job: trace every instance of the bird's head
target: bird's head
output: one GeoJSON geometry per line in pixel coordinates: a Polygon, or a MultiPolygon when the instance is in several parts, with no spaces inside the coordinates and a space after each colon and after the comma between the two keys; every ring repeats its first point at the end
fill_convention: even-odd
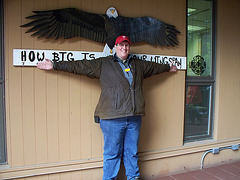
{"type": "Polygon", "coordinates": [[[113,7],[112,7],[108,8],[108,10],[106,11],[106,15],[110,18],[112,17],[117,18],[118,16],[117,10],[113,7]]]}

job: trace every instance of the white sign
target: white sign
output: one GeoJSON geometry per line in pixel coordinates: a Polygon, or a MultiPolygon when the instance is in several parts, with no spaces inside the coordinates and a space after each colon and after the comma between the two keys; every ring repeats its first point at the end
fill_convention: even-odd
{"type": "MultiPolygon", "coordinates": [[[[35,66],[39,62],[44,61],[44,59],[48,59],[54,61],[71,61],[80,60],[84,59],[91,60],[98,58],[103,57],[103,52],[98,52],[76,51],[68,51],[46,50],[41,50],[19,49],[13,49],[13,65],[16,66],[35,66]]],[[[138,54],[134,54],[132,55],[141,60],[150,61],[163,64],[172,63],[177,66],[177,68],[182,70],[186,70],[186,57],[172,56],[158,55],[138,54]]]]}
{"type": "Polygon", "coordinates": [[[178,69],[182,70],[186,70],[186,57],[173,56],[157,55],[140,54],[133,54],[133,56],[137,57],[139,59],[147,61],[150,61],[162,64],[167,64],[168,62],[168,64],[172,63],[173,65],[177,66],[178,69]]]}

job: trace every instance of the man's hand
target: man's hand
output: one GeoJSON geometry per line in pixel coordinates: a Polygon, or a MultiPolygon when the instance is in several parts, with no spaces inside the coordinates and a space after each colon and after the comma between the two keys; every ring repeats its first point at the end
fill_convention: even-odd
{"type": "Polygon", "coordinates": [[[170,69],[169,72],[177,72],[177,67],[171,63],[170,65],[170,69]]]}
{"type": "Polygon", "coordinates": [[[53,69],[53,65],[52,61],[48,60],[50,59],[45,59],[45,61],[38,63],[37,63],[36,67],[43,70],[52,70],[53,69]]]}

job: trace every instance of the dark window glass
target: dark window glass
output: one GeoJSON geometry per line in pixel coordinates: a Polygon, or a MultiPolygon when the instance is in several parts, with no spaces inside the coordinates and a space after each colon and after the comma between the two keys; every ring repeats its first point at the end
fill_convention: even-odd
{"type": "Polygon", "coordinates": [[[212,128],[213,118],[212,114],[214,85],[215,82],[214,77],[214,35],[214,0],[188,0],[187,29],[187,65],[186,88],[185,121],[184,138],[184,142],[200,140],[212,137],[212,128]]]}
{"type": "Polygon", "coordinates": [[[211,119],[211,110],[210,106],[211,102],[212,87],[203,85],[204,86],[194,85],[188,85],[186,91],[186,102],[185,123],[185,137],[189,138],[198,136],[200,137],[205,136],[209,136],[211,131],[209,130],[210,126],[209,126],[211,119]]]}

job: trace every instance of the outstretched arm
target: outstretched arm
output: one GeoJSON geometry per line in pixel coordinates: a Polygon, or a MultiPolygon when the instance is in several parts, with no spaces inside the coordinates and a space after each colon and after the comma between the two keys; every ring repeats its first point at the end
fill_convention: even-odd
{"type": "Polygon", "coordinates": [[[52,62],[51,60],[47,59],[46,59],[42,62],[37,63],[36,67],[39,69],[46,70],[56,70],[68,72],[80,75],[84,75],[91,78],[99,78],[101,71],[101,65],[102,61],[101,58],[96,58],[98,59],[90,60],[85,60],[87,59],[82,60],[70,61],[66,61],[52,62]]]}
{"type": "Polygon", "coordinates": [[[50,59],[45,59],[45,61],[38,63],[36,67],[43,70],[52,70],[53,69],[53,65],[52,61],[48,60],[50,59]]]}

